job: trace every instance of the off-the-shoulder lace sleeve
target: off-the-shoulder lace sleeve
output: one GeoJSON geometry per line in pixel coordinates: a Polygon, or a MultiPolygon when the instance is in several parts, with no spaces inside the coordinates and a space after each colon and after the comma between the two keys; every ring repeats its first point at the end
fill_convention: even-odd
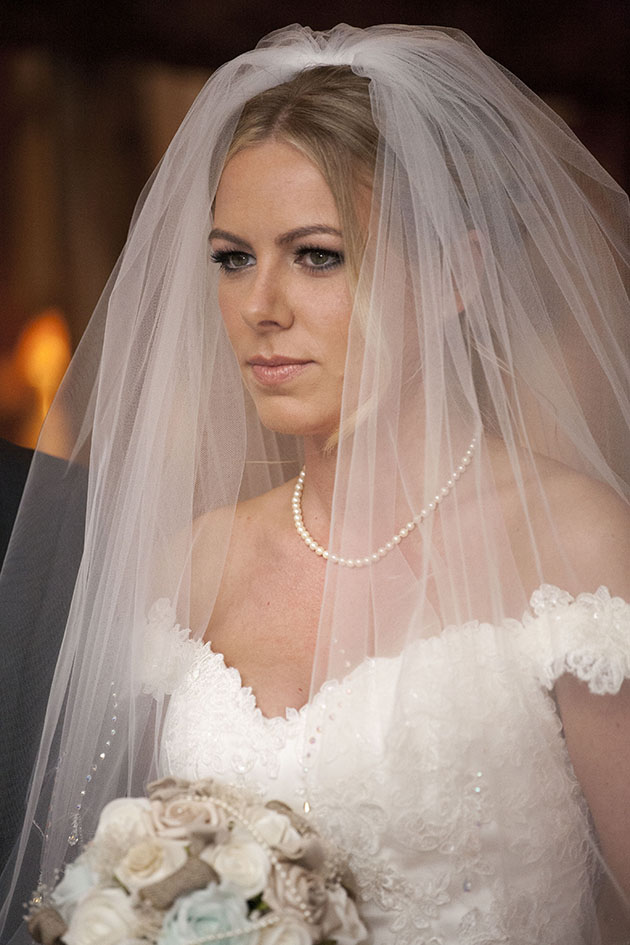
{"type": "Polygon", "coordinates": [[[618,692],[625,678],[630,678],[630,604],[618,597],[613,597],[605,587],[600,587],[594,594],[584,593],[575,598],[551,585],[544,585],[532,595],[531,608],[533,613],[524,618],[525,643],[542,684],[550,690],[561,675],[570,673],[588,684],[590,691],[596,694],[614,694],[618,692]]]}
{"type": "Polygon", "coordinates": [[[161,598],[153,604],[147,617],[144,629],[142,679],[143,691],[157,697],[172,693],[180,684],[191,666],[202,643],[190,639],[190,629],[182,629],[176,621],[175,609],[168,598],[161,598]]]}

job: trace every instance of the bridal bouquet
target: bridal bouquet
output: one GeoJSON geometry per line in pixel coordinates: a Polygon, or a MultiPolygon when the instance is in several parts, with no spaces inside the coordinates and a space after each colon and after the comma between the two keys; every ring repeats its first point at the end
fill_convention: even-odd
{"type": "Polygon", "coordinates": [[[28,927],[35,940],[45,945],[204,945],[221,941],[233,945],[359,945],[367,936],[352,899],[339,879],[340,867],[309,823],[282,803],[255,803],[209,781],[191,782],[167,777],[149,786],[148,797],[115,799],[103,809],[94,835],[51,892],[39,890],[31,900],[28,927]]]}

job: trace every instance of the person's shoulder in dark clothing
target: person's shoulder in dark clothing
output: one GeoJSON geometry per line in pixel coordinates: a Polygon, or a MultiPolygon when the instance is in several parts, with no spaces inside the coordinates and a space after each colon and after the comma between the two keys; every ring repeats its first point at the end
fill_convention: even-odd
{"type": "MultiPolygon", "coordinates": [[[[32,452],[0,440],[0,549],[4,555],[31,465],[28,505],[18,513],[17,533],[13,537],[0,574],[0,644],[3,656],[0,669],[0,870],[9,861],[23,822],[29,781],[39,745],[40,733],[60,645],[62,640],[82,552],[87,476],[83,466],[41,452],[33,459],[32,452]]],[[[22,902],[37,883],[35,869],[38,857],[33,853],[33,874],[16,894],[16,923],[20,920],[22,902]]]]}
{"type": "Polygon", "coordinates": [[[0,437],[0,567],[4,558],[33,455],[33,451],[14,444],[0,437]]]}

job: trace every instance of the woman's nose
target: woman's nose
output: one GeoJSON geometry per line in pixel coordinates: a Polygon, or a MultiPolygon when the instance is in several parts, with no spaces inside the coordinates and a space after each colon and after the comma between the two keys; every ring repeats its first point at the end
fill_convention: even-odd
{"type": "Polygon", "coordinates": [[[241,307],[241,314],[245,322],[252,328],[258,331],[272,330],[278,328],[289,328],[294,320],[293,309],[287,296],[286,288],[277,274],[269,271],[265,272],[258,270],[251,281],[241,307]]]}

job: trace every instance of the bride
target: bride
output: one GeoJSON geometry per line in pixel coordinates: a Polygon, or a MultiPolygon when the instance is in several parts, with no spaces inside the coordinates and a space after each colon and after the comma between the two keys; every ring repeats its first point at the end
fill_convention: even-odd
{"type": "MultiPolygon", "coordinates": [[[[86,508],[67,507],[68,517],[86,515],[84,550],[61,647],[15,867],[4,871],[5,890],[21,888],[40,852],[44,887],[92,835],[102,806],[117,795],[143,793],[149,779],[162,775],[213,779],[303,812],[346,860],[372,945],[593,945],[630,939],[630,653],[629,424],[627,199],[560,121],[460,33],[435,29],[339,26],[325,35],[290,26],[216,72],[196,102],[140,201],[127,244],[51,412],[38,449],[63,455],[89,472],[86,508]]],[[[46,463],[36,461],[8,560],[22,561],[46,463]]],[[[44,622],[52,589],[30,574],[22,579],[44,622]]]]}

